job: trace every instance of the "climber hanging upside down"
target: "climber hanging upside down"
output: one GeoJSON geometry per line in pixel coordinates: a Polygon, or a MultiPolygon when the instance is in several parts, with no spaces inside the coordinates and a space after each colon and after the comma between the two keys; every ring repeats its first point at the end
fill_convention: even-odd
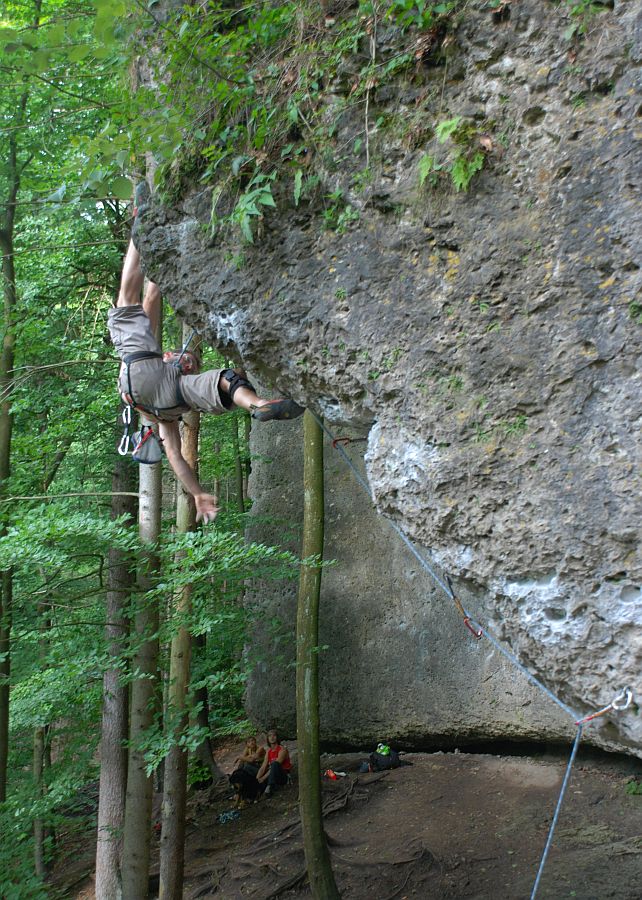
{"type": "Polygon", "coordinates": [[[159,434],[171,466],[186,490],[194,496],[198,520],[207,523],[214,520],[218,511],[217,498],[205,492],[193,471],[182,455],[179,422],[182,415],[192,410],[219,415],[238,407],[246,409],[259,421],[291,419],[303,414],[303,408],[290,399],[265,400],[258,397],[242,369],[211,370],[200,374],[197,357],[187,350],[162,352],[154,335],[159,321],[161,297],[157,284],[149,282],[141,305],[140,298],[144,280],[139,254],[131,241],[124,262],[117,305],[109,313],[108,324],[113,343],[122,361],[118,384],[121,397],[127,405],[140,411],[151,421],[159,423],[159,434]]]}

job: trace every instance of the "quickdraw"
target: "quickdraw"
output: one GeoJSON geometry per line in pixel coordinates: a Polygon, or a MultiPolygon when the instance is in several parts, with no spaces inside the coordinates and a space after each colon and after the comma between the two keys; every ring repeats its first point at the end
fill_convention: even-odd
{"type": "Polygon", "coordinates": [[[131,406],[125,406],[122,412],[122,419],[124,426],[124,430],[118,449],[119,455],[125,456],[129,453],[130,440],[131,440],[129,432],[132,420],[132,410],[131,406]]]}
{"type": "Polygon", "coordinates": [[[483,631],[480,627],[478,630],[471,624],[473,620],[468,615],[465,610],[462,603],[456,595],[454,591],[450,577],[446,576],[447,583],[450,590],[452,599],[454,602],[457,609],[463,620],[463,622],[466,627],[478,641],[483,635],[483,631]]]}
{"type": "Polygon", "coordinates": [[[338,444],[346,445],[357,442],[367,442],[368,438],[360,438],[340,437],[332,439],[332,448],[337,449],[338,444]]]}
{"type": "Polygon", "coordinates": [[[621,692],[613,698],[610,704],[594,713],[576,721],[575,725],[580,726],[587,722],[591,721],[608,713],[611,709],[618,712],[625,710],[631,705],[633,697],[633,693],[631,688],[627,686],[623,688],[621,692]]]}

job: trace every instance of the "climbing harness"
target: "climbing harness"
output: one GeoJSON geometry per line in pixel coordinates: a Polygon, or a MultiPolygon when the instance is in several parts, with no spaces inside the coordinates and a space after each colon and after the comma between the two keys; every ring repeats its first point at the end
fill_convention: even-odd
{"type": "MultiPolygon", "coordinates": [[[[387,523],[393,528],[433,580],[454,603],[466,626],[476,638],[486,637],[496,649],[527,677],[529,681],[542,691],[572,718],[577,729],[554,813],[530,898],[535,900],[540,881],[546,862],[574,763],[582,736],[585,724],[612,711],[619,712],[626,710],[633,702],[633,693],[630,687],[624,687],[607,706],[582,718],[525,668],[518,659],[504,647],[487,628],[482,629],[480,624],[468,613],[454,591],[450,577],[446,575],[444,581],[435,570],[417,550],[398,525],[388,518],[387,523]]],[[[320,418],[312,411],[313,417],[332,442],[332,447],[338,451],[374,504],[370,488],[341,445],[351,439],[335,438],[320,418]]]]}
{"type": "MultiPolygon", "coordinates": [[[[123,358],[123,362],[126,368],[127,387],[128,389],[126,395],[128,404],[135,409],[148,415],[153,416],[158,419],[163,419],[162,413],[171,410],[187,407],[180,385],[180,378],[176,378],[174,389],[176,402],[172,406],[166,407],[147,407],[137,400],[132,384],[131,367],[132,364],[140,361],[152,359],[162,359],[162,355],[158,353],[149,351],[139,351],[128,355],[123,358]]],[[[187,343],[181,352],[181,358],[187,347],[187,343]]],[[[173,367],[177,363],[172,363],[173,367]]]]}

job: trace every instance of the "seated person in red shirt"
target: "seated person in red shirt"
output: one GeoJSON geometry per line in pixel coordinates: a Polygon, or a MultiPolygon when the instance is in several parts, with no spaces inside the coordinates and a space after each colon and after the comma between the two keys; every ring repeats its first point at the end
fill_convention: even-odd
{"type": "Polygon", "coordinates": [[[292,768],[292,764],[287,748],[280,745],[277,732],[272,730],[267,733],[267,751],[260,769],[256,776],[260,786],[265,784],[264,793],[265,797],[271,795],[277,787],[287,783],[288,775],[292,768]]]}

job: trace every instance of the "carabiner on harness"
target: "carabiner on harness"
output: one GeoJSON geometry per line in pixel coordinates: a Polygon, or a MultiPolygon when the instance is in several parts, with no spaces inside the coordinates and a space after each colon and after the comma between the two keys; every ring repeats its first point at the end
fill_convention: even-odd
{"type": "Polygon", "coordinates": [[[132,420],[132,410],[130,406],[125,406],[122,412],[122,419],[124,427],[123,434],[118,449],[119,455],[126,456],[129,451],[130,439],[129,431],[132,420]]]}

